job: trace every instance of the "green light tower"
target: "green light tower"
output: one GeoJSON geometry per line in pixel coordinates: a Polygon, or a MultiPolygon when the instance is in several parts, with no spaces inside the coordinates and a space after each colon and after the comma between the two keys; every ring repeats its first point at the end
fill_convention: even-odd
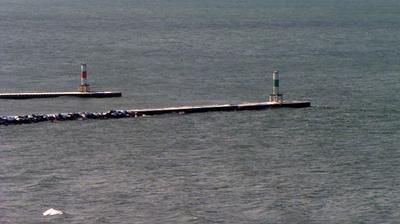
{"type": "Polygon", "coordinates": [[[270,94],[269,98],[269,102],[278,103],[282,103],[283,101],[283,93],[282,95],[279,91],[279,71],[277,70],[273,72],[273,89],[272,94],[270,94]]]}

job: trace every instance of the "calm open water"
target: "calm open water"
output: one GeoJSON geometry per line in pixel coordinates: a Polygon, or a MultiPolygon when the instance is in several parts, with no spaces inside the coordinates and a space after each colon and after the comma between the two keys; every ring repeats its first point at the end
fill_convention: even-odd
{"type": "Polygon", "coordinates": [[[354,0],[350,1],[332,0],[255,0],[251,1],[213,0],[114,0],[0,0],[0,92],[74,90],[79,82],[79,63],[88,63],[89,81],[93,89],[123,91],[123,98],[99,99],[55,98],[17,101],[0,100],[0,115],[87,111],[220,103],[264,100],[271,90],[271,71],[280,68],[282,88],[287,99],[312,101],[312,108],[161,116],[130,119],[59,122],[0,127],[0,223],[300,223],[399,223],[400,217],[400,81],[400,2],[396,0],[354,0]],[[63,216],[43,217],[42,213],[51,207],[65,212],[63,216]]]}

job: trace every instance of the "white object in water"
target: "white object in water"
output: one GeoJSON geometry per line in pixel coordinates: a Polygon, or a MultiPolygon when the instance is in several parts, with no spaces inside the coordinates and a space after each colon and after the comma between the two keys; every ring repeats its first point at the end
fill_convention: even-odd
{"type": "Polygon", "coordinates": [[[52,208],[49,209],[43,213],[43,216],[47,216],[58,215],[62,215],[63,213],[62,211],[56,210],[52,208]]]}

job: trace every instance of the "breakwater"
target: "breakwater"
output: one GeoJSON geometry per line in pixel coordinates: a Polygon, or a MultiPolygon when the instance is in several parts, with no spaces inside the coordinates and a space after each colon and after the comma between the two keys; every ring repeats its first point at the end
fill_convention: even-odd
{"type": "Polygon", "coordinates": [[[194,106],[169,107],[165,108],[142,109],[120,110],[112,110],[104,112],[77,112],[67,113],[45,114],[37,114],[13,116],[0,116],[0,125],[11,125],[35,123],[48,121],[52,122],[57,121],[78,120],[95,119],[111,119],[136,117],[157,115],[175,113],[180,114],[209,112],[222,111],[231,111],[254,110],[260,110],[272,108],[280,108],[284,107],[289,108],[299,108],[310,107],[312,103],[305,101],[294,101],[290,102],[284,102],[280,103],[272,102],[243,103],[237,104],[222,104],[216,105],[194,106]]]}
{"type": "Polygon", "coordinates": [[[23,99],[44,98],[49,98],[65,96],[70,97],[94,98],[98,98],[117,97],[121,97],[123,93],[119,92],[116,92],[104,91],[102,92],[45,92],[39,93],[41,92],[33,93],[0,93],[0,99],[23,99]]]}

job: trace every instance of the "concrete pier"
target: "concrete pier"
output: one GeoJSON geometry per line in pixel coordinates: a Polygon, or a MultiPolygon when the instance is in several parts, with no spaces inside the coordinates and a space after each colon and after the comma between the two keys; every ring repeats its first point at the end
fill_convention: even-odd
{"type": "Polygon", "coordinates": [[[49,121],[81,120],[92,119],[111,119],[135,117],[150,116],[168,114],[182,114],[199,113],[223,111],[233,111],[256,110],[262,110],[276,108],[301,108],[310,107],[311,103],[307,101],[293,101],[291,102],[284,102],[280,103],[268,102],[257,102],[251,103],[229,104],[208,105],[198,106],[190,106],[170,107],[164,108],[142,109],[120,110],[112,110],[104,112],[81,112],[69,113],[47,114],[38,114],[14,116],[0,116],[0,125],[11,125],[35,123],[49,121]]]}
{"type": "Polygon", "coordinates": [[[225,111],[231,111],[254,110],[260,110],[274,108],[297,108],[310,107],[312,103],[305,101],[295,101],[291,102],[274,103],[268,102],[256,102],[250,103],[230,104],[209,105],[197,106],[192,106],[170,107],[164,108],[144,109],[128,110],[128,112],[133,113],[140,116],[145,115],[156,115],[172,113],[200,113],[204,112],[225,111]]]}
{"type": "Polygon", "coordinates": [[[119,92],[103,91],[101,92],[45,92],[23,93],[0,93],[0,99],[22,99],[43,98],[49,98],[65,96],[74,97],[98,98],[113,97],[121,97],[123,93],[119,92]]]}
{"type": "Polygon", "coordinates": [[[48,98],[64,96],[76,97],[95,98],[118,97],[122,96],[122,92],[102,91],[91,91],[90,86],[87,81],[87,65],[83,63],[80,66],[81,69],[80,74],[80,84],[77,89],[77,91],[63,92],[32,92],[10,93],[0,93],[0,99],[22,99],[43,98],[48,98]]]}

